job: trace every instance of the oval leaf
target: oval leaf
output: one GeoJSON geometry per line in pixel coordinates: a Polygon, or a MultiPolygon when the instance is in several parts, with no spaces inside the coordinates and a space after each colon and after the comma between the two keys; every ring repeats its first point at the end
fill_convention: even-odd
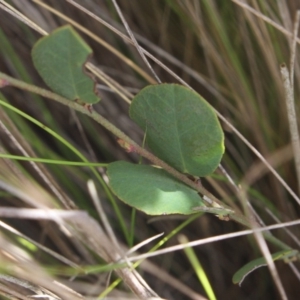
{"type": "Polygon", "coordinates": [[[89,56],[92,52],[91,48],[86,44],[83,40],[71,26],[67,25],[55,30],[49,35],[40,39],[34,46],[32,50],[32,58],[36,69],[45,82],[54,92],[71,100],[77,100],[82,103],[88,103],[90,104],[98,102],[100,100],[95,94],[95,83],[84,71],[84,66],[89,56]]]}
{"type": "Polygon", "coordinates": [[[177,214],[191,214],[195,213],[193,207],[204,205],[202,200],[195,190],[190,188],[174,178],[165,171],[151,166],[143,165],[137,165],[122,161],[118,161],[108,165],[107,172],[109,179],[109,184],[114,193],[123,201],[127,204],[150,215],[177,214]]]}
{"type": "Polygon", "coordinates": [[[139,92],[134,98],[130,107],[130,116],[146,133],[146,143],[154,154],[181,172],[190,174],[196,176],[205,176],[213,172],[219,164],[224,152],[224,136],[220,124],[214,111],[208,103],[197,93],[183,86],[175,84],[162,84],[156,85],[148,86],[139,92]]]}
{"type": "MultiPolygon", "coordinates": [[[[266,259],[263,257],[256,259],[251,261],[238,270],[234,275],[232,279],[233,283],[241,285],[246,276],[258,268],[265,266],[267,266],[266,259]]],[[[294,256],[298,254],[298,251],[294,250],[283,250],[272,254],[272,258],[274,262],[275,261],[281,259],[285,260],[294,256]]]]}

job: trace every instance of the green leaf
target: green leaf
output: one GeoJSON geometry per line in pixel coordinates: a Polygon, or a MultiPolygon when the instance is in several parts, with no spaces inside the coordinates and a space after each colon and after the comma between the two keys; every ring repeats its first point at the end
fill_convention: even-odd
{"type": "MultiPolygon", "coordinates": [[[[248,274],[252,272],[256,269],[260,267],[267,266],[266,258],[262,257],[251,261],[245,265],[241,268],[234,274],[232,279],[233,283],[241,285],[243,281],[248,274]]],[[[273,261],[275,261],[281,259],[286,260],[291,258],[297,255],[299,251],[293,250],[285,250],[274,253],[272,256],[273,261]]]]}
{"type": "Polygon", "coordinates": [[[224,150],[224,135],[216,115],[211,106],[197,93],[183,86],[175,84],[162,84],[156,85],[148,86],[140,91],[134,98],[130,107],[130,116],[146,133],[146,143],[154,154],[181,172],[190,174],[196,176],[205,176],[213,172],[220,163],[224,150]]]}
{"type": "Polygon", "coordinates": [[[191,214],[195,213],[192,207],[204,205],[203,201],[197,193],[197,192],[174,178],[165,171],[165,170],[145,165],[137,165],[122,161],[110,163],[107,169],[107,171],[110,186],[114,193],[123,201],[127,204],[150,215],[177,214],[191,214]]]}
{"type": "Polygon", "coordinates": [[[84,66],[88,58],[92,53],[91,49],[83,40],[71,26],[67,25],[59,28],[55,30],[49,35],[40,39],[34,46],[32,50],[32,57],[34,65],[38,72],[45,82],[54,92],[71,100],[77,100],[81,103],[88,103],[90,104],[98,102],[100,100],[95,94],[95,82],[84,72],[84,66]]]}

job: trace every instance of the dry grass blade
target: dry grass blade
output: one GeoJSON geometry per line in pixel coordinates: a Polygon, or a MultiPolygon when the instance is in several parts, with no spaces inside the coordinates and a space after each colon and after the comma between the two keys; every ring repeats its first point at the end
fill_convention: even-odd
{"type": "MultiPolygon", "coordinates": [[[[69,289],[65,289],[60,286],[56,285],[48,274],[42,270],[34,260],[28,256],[26,252],[17,249],[11,245],[10,241],[2,236],[0,238],[1,256],[1,260],[4,266],[8,266],[8,269],[11,276],[2,276],[2,284],[5,280],[6,283],[11,277],[16,286],[11,291],[17,290],[18,286],[28,287],[32,291],[31,295],[38,293],[39,295],[42,290],[44,295],[47,295],[46,289],[50,291],[48,295],[54,295],[67,299],[82,299],[82,297],[76,292],[69,289]],[[30,276],[30,274],[34,274],[34,276],[30,276]]],[[[29,292],[24,290],[22,295],[27,296],[29,292]]]]}
{"type": "Polygon", "coordinates": [[[200,240],[194,241],[187,243],[184,245],[178,245],[167,248],[150,253],[143,254],[133,257],[128,258],[129,261],[136,261],[147,258],[164,254],[170,253],[174,251],[178,251],[183,249],[185,247],[194,247],[205,244],[219,241],[238,237],[252,234],[256,232],[261,232],[278,229],[291,226],[296,226],[300,224],[300,220],[295,220],[297,221],[286,222],[258,228],[257,229],[253,229],[245,230],[233,233],[221,235],[215,237],[211,237],[200,240]]]}
{"type": "Polygon", "coordinates": [[[284,288],[282,282],[280,278],[274,262],[271,255],[270,249],[269,249],[265,239],[262,234],[262,232],[255,232],[254,230],[254,236],[259,246],[262,253],[266,260],[266,261],[274,282],[278,290],[281,297],[281,299],[286,300],[288,299],[284,288]]]}
{"type": "MultiPolygon", "coordinates": [[[[297,119],[294,102],[294,98],[293,85],[291,84],[290,75],[287,68],[283,63],[280,67],[280,69],[282,76],[285,92],[286,97],[285,98],[287,109],[291,139],[292,144],[293,148],[294,158],[295,162],[295,166],[297,174],[298,182],[298,190],[300,193],[300,143],[299,136],[297,119]]],[[[300,205],[300,201],[298,201],[299,206],[300,205]]]]}
{"type": "Polygon", "coordinates": [[[112,0],[114,7],[115,7],[118,14],[121,19],[123,24],[133,43],[143,60],[152,73],[156,79],[158,83],[161,83],[161,81],[148,61],[143,52],[140,48],[136,39],[134,36],[134,35],[124,17],[116,0],[112,0]]]}
{"type": "Polygon", "coordinates": [[[6,11],[10,14],[16,18],[20,20],[25,24],[32,28],[40,33],[40,34],[45,35],[48,33],[38,26],[28,18],[22,14],[17,10],[6,2],[7,1],[1,0],[0,1],[0,8],[6,11]]]}
{"type": "MultiPolygon", "coordinates": [[[[259,18],[273,26],[284,34],[289,37],[292,37],[293,33],[283,27],[275,22],[273,20],[259,12],[251,7],[245,3],[241,2],[237,0],[230,0],[235,3],[241,7],[247,10],[258,17],[259,18]]],[[[298,38],[296,39],[297,43],[300,43],[300,39],[298,38]]]]}
{"type": "Polygon", "coordinates": [[[64,257],[48,248],[39,243],[36,242],[32,239],[18,231],[17,230],[1,221],[0,224],[1,228],[2,228],[12,233],[17,236],[22,238],[30,243],[31,243],[43,251],[48,253],[53,257],[59,260],[67,265],[71,266],[76,269],[80,270],[80,269],[79,265],[76,264],[70,260],[64,257]]]}
{"type": "Polygon", "coordinates": [[[294,90],[294,80],[295,66],[295,62],[297,46],[297,38],[299,29],[300,19],[300,10],[298,10],[296,14],[296,16],[294,24],[294,29],[292,41],[291,45],[291,49],[290,68],[290,72],[291,88],[293,92],[294,90]]]}
{"type": "MultiPolygon", "coordinates": [[[[7,139],[14,145],[16,153],[19,153],[25,157],[37,157],[33,150],[29,143],[25,140],[11,120],[9,119],[7,115],[4,111],[0,111],[0,134],[3,139],[7,139]]],[[[43,181],[51,191],[55,197],[57,197],[66,208],[75,208],[76,206],[66,194],[61,190],[59,186],[44,166],[31,161],[29,163],[37,174],[43,181]]]]}
{"type": "MultiPolygon", "coordinates": [[[[87,245],[97,253],[108,262],[116,262],[121,260],[122,256],[102,230],[99,225],[96,221],[89,218],[84,218],[80,219],[76,219],[71,221],[71,223],[74,228],[68,228],[80,236],[83,242],[87,245]]],[[[116,272],[124,281],[128,286],[134,293],[136,295],[142,299],[146,299],[150,297],[155,296],[144,287],[140,282],[138,278],[134,272],[129,268],[117,269],[116,272]]]]}

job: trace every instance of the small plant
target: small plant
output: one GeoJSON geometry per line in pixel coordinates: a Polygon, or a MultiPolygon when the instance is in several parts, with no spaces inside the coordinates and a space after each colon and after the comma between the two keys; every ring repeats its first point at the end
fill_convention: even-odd
{"type": "MultiPolygon", "coordinates": [[[[195,207],[206,206],[203,200],[196,191],[174,177],[172,168],[183,174],[178,177],[189,179],[184,174],[201,177],[212,173],[220,163],[224,150],[224,136],[215,112],[203,98],[193,91],[185,87],[174,84],[161,84],[147,86],[136,95],[132,101],[129,112],[131,118],[144,130],[146,137],[146,143],[154,155],[152,156],[157,166],[136,165],[124,162],[116,162],[108,165],[108,174],[111,188],[118,197],[129,205],[150,215],[173,214],[190,214],[195,213],[195,207]],[[168,169],[171,175],[165,170],[157,169],[165,166],[160,164],[160,159],[172,167],[168,169]]],[[[95,83],[89,78],[84,70],[87,57],[91,54],[91,50],[70,26],[65,26],[56,30],[48,36],[42,38],[35,45],[32,51],[32,57],[36,68],[41,76],[53,91],[66,98],[84,104],[90,104],[99,101],[93,92],[95,83]]],[[[135,151],[135,147],[129,143],[131,151],[135,151]]]]}
{"type": "MultiPolygon", "coordinates": [[[[225,150],[224,143],[224,135],[215,111],[201,96],[192,90],[182,85],[165,83],[149,85],[142,89],[133,97],[129,110],[129,117],[144,131],[146,148],[142,147],[92,109],[92,105],[100,101],[95,88],[95,80],[88,71],[87,62],[92,53],[91,49],[82,39],[71,26],[67,25],[57,29],[48,36],[42,38],[33,46],[32,57],[35,67],[45,82],[56,94],[45,92],[0,74],[3,87],[10,84],[29,90],[59,101],[88,115],[106,128],[117,138],[120,145],[128,152],[134,152],[150,161],[152,165],[146,164],[135,164],[123,161],[117,161],[106,165],[110,188],[117,197],[128,205],[149,215],[158,215],[179,214],[188,215],[200,212],[218,215],[221,220],[234,220],[248,227],[253,225],[247,216],[239,214],[219,200],[203,187],[199,178],[211,175],[219,165],[225,150]]],[[[264,237],[284,250],[274,253],[270,259],[286,261],[298,257],[299,253],[270,235],[264,237]]],[[[233,275],[233,283],[240,283],[251,272],[257,268],[266,264],[265,258],[259,258],[250,262],[233,275]]]]}
{"type": "MultiPolygon", "coordinates": [[[[159,84],[146,86],[134,97],[130,105],[129,114],[132,120],[144,130],[146,144],[152,152],[144,151],[126,136],[127,143],[112,127],[107,128],[119,138],[120,143],[127,151],[136,152],[150,159],[153,165],[134,164],[122,161],[114,162],[108,165],[107,170],[110,186],[116,196],[127,204],[149,215],[192,214],[199,211],[217,214],[223,220],[233,219],[241,221],[245,224],[250,223],[245,217],[235,218],[235,212],[219,201],[209,198],[210,194],[197,183],[197,178],[206,176],[212,173],[219,165],[224,152],[224,135],[215,112],[207,102],[199,95],[193,91],[183,86],[175,84],[159,84]],[[207,198],[202,198],[199,193],[203,194],[207,198]]],[[[87,57],[92,52],[89,48],[70,26],[65,26],[37,42],[33,49],[32,56],[37,70],[48,85],[59,94],[83,104],[92,103],[99,101],[92,92],[92,83],[83,70],[87,57]],[[53,80],[54,74],[62,72],[63,76],[53,80]],[[60,38],[69,41],[61,48],[60,38]],[[70,55],[71,50],[75,52],[76,56],[70,55]],[[64,61],[69,68],[62,67],[64,61]]],[[[239,270],[232,279],[236,283],[241,282],[252,270],[264,264],[265,258],[258,258],[239,270]]],[[[286,250],[273,254],[273,260],[284,259],[288,256],[296,257],[297,253],[293,249],[286,250]]]]}

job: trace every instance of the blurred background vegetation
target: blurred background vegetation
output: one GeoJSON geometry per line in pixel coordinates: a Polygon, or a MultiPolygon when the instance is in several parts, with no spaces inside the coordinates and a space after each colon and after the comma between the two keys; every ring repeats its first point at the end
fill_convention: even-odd
{"type": "MultiPolygon", "coordinates": [[[[248,186],[247,197],[265,225],[299,219],[299,206],[283,186],[232,129],[237,130],[270,162],[292,190],[299,194],[290,137],[283,86],[279,68],[280,63],[290,63],[292,38],[251,11],[249,7],[272,20],[288,32],[293,32],[296,12],[300,7],[299,1],[248,0],[246,5],[244,1],[202,0],[168,0],[154,1],[117,1],[126,20],[140,45],[205,98],[210,104],[232,124],[233,128],[222,122],[226,138],[226,152],[221,163],[236,184],[243,182],[248,186]]],[[[100,220],[88,192],[86,183],[89,178],[95,180],[105,213],[121,244],[128,244],[118,218],[112,206],[108,192],[89,168],[24,162],[0,159],[1,206],[30,207],[2,185],[11,186],[33,197],[36,206],[44,204],[50,207],[70,208],[75,206],[100,220]]],[[[49,100],[9,86],[1,89],[1,99],[9,103],[55,131],[90,161],[107,163],[120,159],[137,162],[139,158],[122,150],[112,135],[88,117],[49,100]]],[[[267,268],[261,268],[250,274],[240,287],[232,283],[232,275],[247,262],[262,255],[253,236],[236,238],[196,247],[195,251],[206,273],[218,299],[279,299],[277,290],[267,268]]],[[[155,81],[135,47],[95,19],[73,5],[73,1],[44,0],[45,4],[92,32],[102,40],[102,45],[81,31],[81,35],[94,51],[91,62],[103,72],[122,94],[121,86],[133,95],[146,85],[155,81]],[[133,68],[133,64],[148,73],[148,78],[133,68]],[[130,63],[113,53],[112,49],[127,58],[130,63]],[[105,46],[104,42],[110,45],[111,49],[105,46]]],[[[0,71],[29,83],[47,88],[33,67],[30,51],[41,34],[3,9],[6,2],[47,32],[71,22],[41,6],[39,1],[0,1],[0,71]]],[[[7,108],[0,106],[0,152],[78,162],[78,157],[74,151],[36,125],[7,108]]],[[[151,263],[142,265],[138,270],[142,277],[160,297],[168,299],[200,299],[205,293],[184,253],[180,251],[152,258],[151,263]]],[[[80,265],[100,263],[100,258],[68,236],[50,221],[31,221],[11,218],[3,221],[27,236],[80,265]]],[[[59,280],[87,298],[101,294],[108,279],[108,273],[79,276],[69,282],[70,276],[59,274],[58,270],[64,267],[50,255],[37,248],[31,249],[13,234],[2,227],[1,248],[4,243],[21,249],[31,256],[36,265],[46,269],[53,264],[59,280]]],[[[102,100],[93,108],[138,142],[142,144],[143,134],[128,117],[128,104],[102,80],[98,79],[98,87],[102,100]]],[[[190,241],[244,229],[234,222],[224,222],[211,215],[205,215],[196,219],[181,231],[190,241]]],[[[137,211],[134,228],[134,245],[162,231],[167,234],[184,221],[183,217],[165,217],[154,220],[137,211]]],[[[111,1],[95,0],[75,1],[121,32],[126,32],[111,1]]],[[[221,199],[241,208],[235,187],[221,179],[222,172],[216,171],[215,175],[203,181],[204,185],[221,199]]],[[[295,299],[299,293],[298,278],[287,264],[279,262],[276,266],[289,299],[295,299]]],[[[170,72],[150,60],[152,66],[162,82],[179,82],[170,72]]],[[[116,201],[129,232],[132,217],[130,208],[116,201]]],[[[299,241],[290,237],[285,230],[277,230],[276,236],[295,249],[299,241]]],[[[298,115],[299,77],[299,59],[297,54],[295,62],[295,87],[296,111],[298,115]]],[[[126,285],[119,285],[111,295],[122,300],[130,294],[126,285]]],[[[168,247],[179,242],[176,236],[167,242],[168,247]]],[[[299,228],[289,228],[294,235],[299,238],[299,228]]],[[[105,180],[105,169],[98,167],[97,171],[105,180]]],[[[15,264],[3,257],[4,266],[15,264]]],[[[35,273],[24,279],[35,281],[35,273]]],[[[278,250],[271,245],[272,252],[278,250]]]]}

